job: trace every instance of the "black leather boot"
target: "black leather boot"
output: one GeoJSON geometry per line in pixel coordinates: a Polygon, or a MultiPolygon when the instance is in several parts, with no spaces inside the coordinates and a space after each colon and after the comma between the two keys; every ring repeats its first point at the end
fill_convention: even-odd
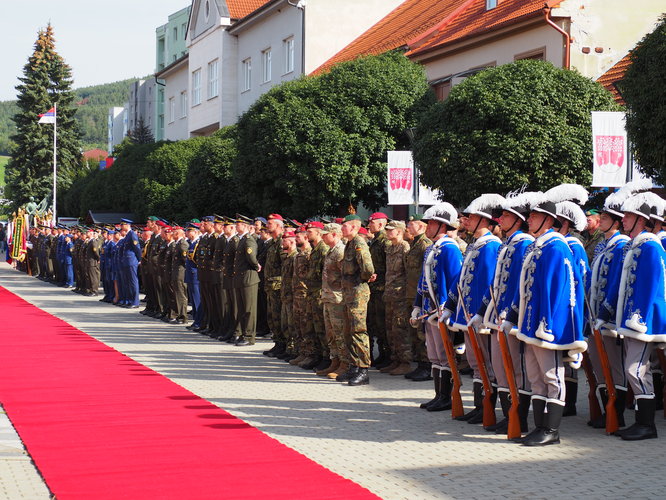
{"type": "Polygon", "coordinates": [[[358,367],[354,365],[350,365],[348,370],[347,371],[347,372],[341,374],[336,377],[336,381],[341,382],[347,382],[351,379],[356,376],[357,372],[359,371],[359,367],[358,367]]]}
{"type": "Polygon", "coordinates": [[[432,379],[431,370],[431,362],[423,362],[418,364],[417,369],[411,372],[411,377],[409,377],[413,382],[427,381],[432,379]]]}
{"type": "MultiPolygon", "coordinates": [[[[592,419],[587,422],[587,425],[597,429],[605,428],[606,424],[606,407],[608,403],[608,393],[605,387],[599,387],[599,395],[601,402],[602,415],[600,417],[593,420],[592,419]]],[[[567,391],[569,390],[567,386],[567,391]]]]}
{"type": "Polygon", "coordinates": [[[575,416],[577,413],[576,406],[578,391],[578,382],[574,381],[566,380],[565,383],[566,391],[564,413],[563,411],[563,416],[567,417],[570,416],[575,416]]]}
{"type": "Polygon", "coordinates": [[[473,382],[474,409],[467,413],[459,417],[456,417],[456,420],[463,421],[468,421],[473,418],[480,413],[482,416],[482,402],[483,398],[482,394],[483,390],[482,382],[473,382]]]}
{"type": "Polygon", "coordinates": [[[656,400],[642,398],[637,400],[638,409],[636,413],[636,423],[621,433],[620,436],[623,440],[640,440],[658,438],[656,427],[654,423],[656,408],[656,400]]]}
{"type": "Polygon", "coordinates": [[[560,443],[559,434],[559,428],[565,407],[556,403],[547,403],[546,408],[546,412],[543,417],[543,427],[540,427],[537,432],[531,433],[531,436],[525,438],[522,444],[525,446],[542,446],[560,443]]]}
{"type": "Polygon", "coordinates": [[[354,376],[349,379],[348,385],[353,386],[365,385],[369,384],[369,379],[368,368],[358,368],[358,370],[354,376]]]}
{"type": "Polygon", "coordinates": [[[504,418],[495,424],[490,426],[484,427],[485,431],[494,432],[497,434],[506,434],[508,431],[508,423],[509,411],[511,407],[511,402],[510,393],[506,391],[498,391],[498,395],[502,412],[504,418]]]}
{"type": "Polygon", "coordinates": [[[526,433],[528,432],[528,419],[529,411],[531,400],[531,396],[528,394],[519,393],[519,405],[518,409],[521,432],[526,433]]]}
{"type": "Polygon", "coordinates": [[[616,387],[616,400],[615,409],[617,414],[618,422],[619,427],[625,427],[624,413],[626,406],[627,392],[626,390],[618,389],[616,387]]]}
{"type": "MultiPolygon", "coordinates": [[[[483,422],[484,410],[483,412],[484,399],[484,395],[482,390],[481,396],[480,411],[474,416],[467,420],[467,424],[480,424],[483,422]]],[[[492,386],[491,403],[491,407],[494,413],[494,411],[497,399],[497,389],[492,386]]]]}
{"type": "Polygon", "coordinates": [[[664,385],[663,380],[663,376],[661,373],[653,372],[653,384],[655,396],[656,410],[663,410],[663,389],[664,385]]]}
{"type": "Polygon", "coordinates": [[[434,372],[438,372],[438,376],[440,385],[439,396],[435,401],[426,408],[427,411],[432,412],[450,410],[452,406],[452,402],[450,397],[452,386],[452,376],[450,371],[446,370],[439,370],[435,369],[434,372]]]}
{"type": "Polygon", "coordinates": [[[440,370],[433,368],[432,372],[434,383],[435,394],[434,398],[427,402],[419,404],[420,409],[427,409],[427,407],[435,402],[439,399],[440,393],[440,384],[441,374],[440,370]]]}
{"type": "MultiPolygon", "coordinates": [[[[522,443],[529,438],[536,434],[540,432],[544,425],[544,413],[546,405],[546,400],[539,398],[529,398],[532,406],[535,428],[524,437],[514,439],[514,442],[522,443]]],[[[529,401],[526,406],[528,412],[529,408],[529,401]]]]}

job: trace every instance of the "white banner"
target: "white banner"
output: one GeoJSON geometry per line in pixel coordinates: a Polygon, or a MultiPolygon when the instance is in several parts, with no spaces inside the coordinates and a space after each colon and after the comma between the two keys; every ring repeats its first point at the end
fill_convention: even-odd
{"type": "Polygon", "coordinates": [[[625,114],[621,112],[592,112],[592,128],[594,161],[592,187],[620,187],[626,184],[627,177],[628,149],[625,125],[625,114]]]}
{"type": "Polygon", "coordinates": [[[414,203],[414,186],[415,170],[411,151],[388,151],[388,176],[387,181],[388,201],[388,205],[409,205],[414,203]]]}

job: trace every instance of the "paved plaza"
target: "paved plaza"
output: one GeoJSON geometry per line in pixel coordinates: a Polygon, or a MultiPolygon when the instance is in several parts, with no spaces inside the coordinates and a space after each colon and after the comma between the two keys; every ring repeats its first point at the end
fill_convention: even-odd
{"type": "MultiPolygon", "coordinates": [[[[335,472],[358,483],[385,499],[458,498],[470,499],[515,498],[662,498],[664,494],[664,448],[666,441],[666,422],[659,411],[656,419],[661,439],[628,443],[587,427],[586,384],[581,383],[577,416],[563,419],[561,445],[530,449],[507,441],[505,437],[487,433],[481,426],[452,421],[449,412],[431,413],[418,409],[418,403],[432,398],[432,382],[417,383],[372,371],[370,386],[351,387],[318,377],[302,369],[260,354],[272,344],[264,340],[251,347],[235,347],[141,315],[137,311],[118,308],[98,301],[98,297],[84,297],[19,273],[3,263],[0,267],[0,285],[215,404],[335,472]]],[[[49,498],[49,493],[3,412],[0,416],[0,498],[49,498]]],[[[471,378],[464,377],[464,402],[469,409],[471,401],[471,378]]],[[[296,469],[293,483],[299,481],[296,469]]]]}

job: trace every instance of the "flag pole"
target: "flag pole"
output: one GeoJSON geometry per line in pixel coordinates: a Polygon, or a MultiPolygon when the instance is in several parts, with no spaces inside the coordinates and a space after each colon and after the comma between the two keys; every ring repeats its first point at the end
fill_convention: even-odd
{"type": "Polygon", "coordinates": [[[53,131],[54,129],[53,146],[53,206],[52,210],[53,214],[53,225],[57,224],[56,201],[56,175],[57,139],[57,102],[54,106],[54,124],[53,131]]]}

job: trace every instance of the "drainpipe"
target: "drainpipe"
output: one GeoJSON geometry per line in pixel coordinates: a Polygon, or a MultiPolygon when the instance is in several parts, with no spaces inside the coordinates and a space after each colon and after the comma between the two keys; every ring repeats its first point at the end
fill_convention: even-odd
{"type": "Polygon", "coordinates": [[[546,23],[552,27],[564,36],[565,42],[564,69],[570,69],[570,50],[571,38],[568,32],[565,31],[556,24],[551,20],[550,16],[552,9],[547,2],[543,10],[546,23]]]}

